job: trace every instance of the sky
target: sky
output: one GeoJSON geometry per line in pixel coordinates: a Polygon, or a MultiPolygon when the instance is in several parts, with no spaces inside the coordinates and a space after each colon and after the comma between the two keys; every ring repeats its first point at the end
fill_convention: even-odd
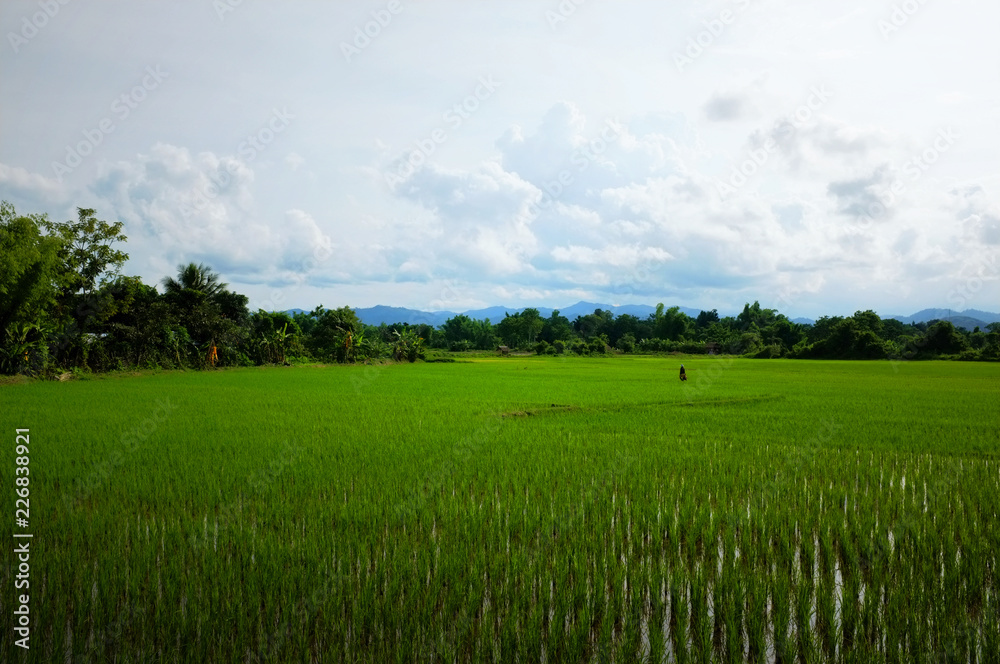
{"type": "Polygon", "coordinates": [[[191,0],[157,1],[4,0],[0,7],[0,196],[22,213],[47,213],[52,220],[73,220],[77,208],[95,208],[99,219],[124,222],[129,260],[122,271],[155,285],[186,263],[206,263],[257,309],[388,305],[454,312],[494,305],[564,307],[581,300],[609,304],[666,304],[734,312],[750,301],[795,316],[848,315],[859,309],[906,315],[927,307],[1000,309],[1000,5],[992,0],[610,2],[606,0],[321,2],[313,0],[191,0]]]}

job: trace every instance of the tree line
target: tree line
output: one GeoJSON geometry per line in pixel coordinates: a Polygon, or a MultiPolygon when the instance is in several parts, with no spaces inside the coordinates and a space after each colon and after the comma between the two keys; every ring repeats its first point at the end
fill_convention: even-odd
{"type": "MultiPolygon", "coordinates": [[[[616,351],[624,353],[644,352],[721,353],[761,358],[874,359],[950,358],[972,360],[1000,360],[1000,323],[991,323],[983,330],[976,328],[970,332],[941,320],[924,323],[906,323],[893,319],[882,319],[873,311],[859,311],[848,317],[824,316],[811,325],[795,323],[776,310],[763,308],[756,302],[746,305],[738,316],[720,317],[716,310],[702,311],[695,317],[688,316],[677,307],[666,308],[660,303],[654,313],[643,319],[629,314],[615,316],[612,312],[598,309],[571,322],[557,310],[544,319],[535,308],[507,316],[494,326],[494,340],[514,348],[548,354],[566,353],[589,354],[616,351]]],[[[447,321],[429,345],[453,350],[488,349],[491,343],[483,343],[483,324],[460,315],[447,321]]]]}
{"type": "Polygon", "coordinates": [[[714,309],[692,317],[661,304],[647,319],[598,309],[572,321],[555,310],[548,318],[529,308],[494,322],[456,315],[437,327],[426,324],[365,325],[350,307],[327,309],[321,305],[309,312],[250,312],[246,296],[232,291],[209,266],[194,263],[179,266],[176,275],[164,277],[158,288],[120,272],[128,257],[122,223],[99,220],[95,210],[79,208],[76,221],[53,222],[45,215],[18,215],[8,202],[1,203],[0,214],[0,373],[46,376],[69,371],[103,371],[140,368],[198,368],[315,362],[416,361],[430,349],[453,351],[491,351],[502,345],[543,354],[591,354],[651,352],[722,353],[759,357],[828,358],[856,359],[949,357],[1000,361],[1000,323],[969,332],[944,321],[909,325],[866,311],[847,317],[822,317],[813,325],[796,324],[777,311],[747,304],[738,316],[721,318],[714,309]]]}

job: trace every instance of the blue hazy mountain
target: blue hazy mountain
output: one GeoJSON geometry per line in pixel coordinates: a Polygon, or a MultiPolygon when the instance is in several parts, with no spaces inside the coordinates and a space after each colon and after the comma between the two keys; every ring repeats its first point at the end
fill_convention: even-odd
{"type": "MultiPolygon", "coordinates": [[[[359,318],[364,324],[375,325],[398,323],[427,324],[436,327],[442,325],[449,319],[460,314],[476,320],[488,319],[495,324],[507,315],[522,312],[526,307],[495,306],[459,312],[445,311],[425,311],[401,307],[379,305],[372,307],[354,309],[359,318]]],[[[893,315],[888,317],[907,323],[927,322],[933,320],[949,320],[956,326],[971,330],[978,326],[984,330],[987,324],[1000,321],[1000,314],[972,309],[959,311],[937,308],[928,308],[907,316],[893,315]]],[[[613,305],[581,301],[563,308],[558,308],[559,313],[572,321],[578,317],[590,314],[599,309],[612,312],[616,318],[626,313],[643,320],[655,312],[655,306],[640,304],[613,305]]],[[[694,318],[700,313],[701,309],[685,307],[679,307],[680,311],[694,318]]],[[[548,318],[555,309],[546,307],[535,307],[543,318],[548,318]]],[[[812,319],[800,317],[791,320],[796,323],[810,325],[814,323],[812,319]]],[[[300,309],[290,309],[287,313],[309,313],[300,309]]],[[[731,315],[720,311],[720,317],[731,315]]]]}
{"type": "Polygon", "coordinates": [[[986,325],[993,322],[1000,322],[1000,313],[995,313],[972,309],[961,311],[937,308],[927,308],[909,316],[902,316],[894,315],[889,317],[905,323],[924,323],[933,320],[947,320],[957,327],[972,330],[979,327],[985,331],[986,325]]]}
{"type": "MultiPolygon", "coordinates": [[[[361,321],[369,325],[375,325],[397,323],[440,325],[460,313],[474,320],[489,320],[496,324],[508,314],[512,315],[522,311],[527,307],[515,307],[497,306],[460,312],[442,311],[430,312],[412,309],[379,305],[371,308],[358,308],[354,310],[361,321]]],[[[564,308],[558,308],[559,313],[572,321],[578,317],[593,313],[597,309],[611,311],[615,317],[625,314],[633,315],[643,320],[655,312],[655,307],[648,305],[615,305],[585,302],[579,302],[564,308]]],[[[543,318],[549,318],[555,309],[546,307],[535,307],[543,318]]],[[[681,311],[695,318],[702,310],[680,307],[681,311]]]]}
{"type": "Polygon", "coordinates": [[[449,319],[457,315],[455,312],[445,311],[430,312],[406,308],[379,305],[369,308],[356,308],[355,313],[364,324],[377,326],[382,324],[407,323],[412,325],[427,324],[436,327],[442,325],[449,319]]]}

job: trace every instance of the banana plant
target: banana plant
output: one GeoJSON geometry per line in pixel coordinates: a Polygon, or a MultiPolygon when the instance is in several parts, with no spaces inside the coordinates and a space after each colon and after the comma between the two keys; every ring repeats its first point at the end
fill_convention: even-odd
{"type": "Polygon", "coordinates": [[[412,363],[419,357],[422,350],[424,339],[420,337],[413,330],[407,329],[401,332],[397,329],[394,333],[395,338],[392,346],[393,358],[397,361],[404,359],[412,363]]]}
{"type": "Polygon", "coordinates": [[[346,362],[352,362],[356,361],[366,342],[362,332],[353,333],[349,331],[344,336],[345,340],[346,362]]]}
{"type": "Polygon", "coordinates": [[[272,336],[272,343],[275,363],[280,364],[285,364],[288,344],[294,334],[287,331],[288,323],[286,322],[280,330],[276,330],[272,336]]]}
{"type": "Polygon", "coordinates": [[[0,350],[0,371],[7,374],[30,373],[33,365],[37,369],[43,369],[47,359],[47,348],[45,344],[45,335],[40,325],[33,323],[15,323],[9,325],[5,331],[3,346],[0,350]]]}

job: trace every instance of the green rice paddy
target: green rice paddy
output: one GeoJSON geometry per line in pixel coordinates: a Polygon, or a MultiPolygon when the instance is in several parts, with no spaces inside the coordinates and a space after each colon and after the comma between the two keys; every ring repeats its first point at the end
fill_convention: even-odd
{"type": "MultiPolygon", "coordinates": [[[[9,486],[13,488],[15,427],[31,431],[31,651],[16,648],[8,622],[1,637],[10,661],[129,662],[693,662],[726,661],[833,662],[996,661],[1000,650],[1000,518],[1000,365],[950,362],[831,362],[645,357],[592,358],[514,357],[410,365],[306,367],[192,372],[0,386],[9,486]],[[681,360],[691,380],[677,380],[681,360]]],[[[0,572],[3,607],[13,604],[15,563],[0,572]]]]}

